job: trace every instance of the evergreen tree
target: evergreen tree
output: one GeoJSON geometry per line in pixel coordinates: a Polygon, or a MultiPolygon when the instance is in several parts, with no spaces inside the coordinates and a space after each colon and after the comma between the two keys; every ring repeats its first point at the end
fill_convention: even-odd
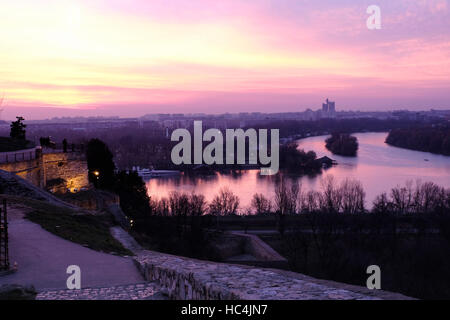
{"type": "Polygon", "coordinates": [[[25,131],[26,125],[23,123],[24,119],[24,118],[20,116],[18,116],[16,121],[13,121],[10,126],[11,130],[10,133],[10,137],[14,139],[26,140],[26,129],[25,131]]]}

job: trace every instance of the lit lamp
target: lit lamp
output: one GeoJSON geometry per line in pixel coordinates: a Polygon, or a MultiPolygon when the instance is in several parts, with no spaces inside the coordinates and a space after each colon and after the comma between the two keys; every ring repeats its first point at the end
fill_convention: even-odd
{"type": "Polygon", "coordinates": [[[100,172],[96,170],[91,173],[96,177],[94,184],[94,185],[98,185],[97,184],[99,180],[99,178],[100,172]]]}

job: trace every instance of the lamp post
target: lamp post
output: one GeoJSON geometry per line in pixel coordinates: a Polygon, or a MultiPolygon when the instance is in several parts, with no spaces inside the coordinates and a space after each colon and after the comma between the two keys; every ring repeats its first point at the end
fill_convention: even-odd
{"type": "Polygon", "coordinates": [[[94,183],[97,188],[98,186],[98,184],[100,173],[98,170],[96,170],[92,172],[95,177],[95,181],[94,183]]]}

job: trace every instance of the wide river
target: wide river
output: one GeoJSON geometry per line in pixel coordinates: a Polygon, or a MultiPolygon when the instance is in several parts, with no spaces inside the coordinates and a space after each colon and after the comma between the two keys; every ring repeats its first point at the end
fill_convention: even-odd
{"type": "MultiPolygon", "coordinates": [[[[331,154],[325,147],[325,140],[328,136],[320,136],[298,140],[300,149],[316,151],[318,157],[327,156],[337,161],[338,165],[332,167],[313,177],[305,176],[289,176],[290,179],[298,180],[302,186],[302,190],[320,190],[323,177],[327,175],[333,175],[338,182],[348,177],[356,179],[362,183],[366,193],[366,204],[369,209],[376,196],[398,185],[403,185],[408,181],[431,181],[450,189],[450,157],[392,147],[384,143],[387,133],[359,133],[355,134],[359,142],[358,156],[354,158],[344,157],[331,154]]],[[[276,177],[261,176],[258,170],[247,170],[237,174],[222,174],[218,173],[212,176],[200,176],[190,177],[183,175],[177,177],[155,178],[146,181],[148,193],[151,197],[158,198],[167,196],[171,191],[175,191],[189,193],[193,192],[203,194],[209,202],[222,187],[227,187],[240,197],[240,209],[243,210],[249,206],[254,193],[261,193],[273,199],[276,177]]]]}

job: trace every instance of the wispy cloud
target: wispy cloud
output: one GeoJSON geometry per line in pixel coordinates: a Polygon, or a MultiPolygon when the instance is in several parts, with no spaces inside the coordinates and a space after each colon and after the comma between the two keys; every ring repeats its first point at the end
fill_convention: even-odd
{"type": "Polygon", "coordinates": [[[213,104],[218,112],[226,102],[235,111],[259,108],[268,111],[275,107],[286,111],[320,102],[321,96],[334,94],[346,108],[369,108],[376,104],[387,109],[391,101],[408,106],[416,106],[413,102],[429,100],[446,108],[450,97],[449,93],[441,89],[450,87],[450,10],[447,0],[377,0],[382,10],[382,29],[374,32],[366,28],[366,9],[373,1],[328,0],[324,1],[292,0],[218,1],[196,0],[151,1],[137,0],[64,0],[58,1],[4,0],[1,4],[2,37],[0,91],[6,91],[10,106],[60,106],[74,108],[106,107],[115,104],[164,105],[167,111],[178,110],[182,106],[202,110],[213,104]],[[372,99],[366,106],[356,102],[365,99],[372,99]],[[418,100],[415,92],[420,92],[425,96],[418,100]]]}

